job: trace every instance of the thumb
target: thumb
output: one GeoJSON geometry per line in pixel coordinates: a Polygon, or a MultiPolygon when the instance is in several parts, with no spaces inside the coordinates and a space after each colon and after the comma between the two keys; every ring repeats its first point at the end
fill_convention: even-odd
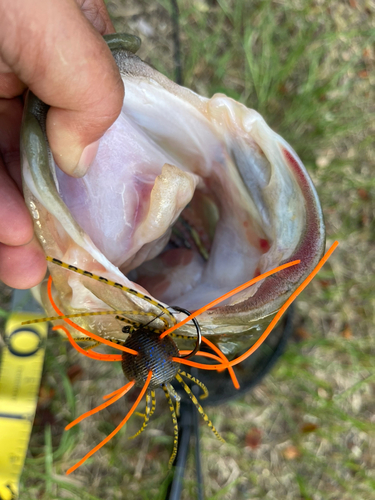
{"type": "Polygon", "coordinates": [[[15,0],[11,2],[0,2],[0,38],[1,56],[12,70],[38,97],[51,106],[47,116],[47,133],[52,152],[59,167],[70,175],[81,176],[85,174],[96,153],[98,141],[119,115],[123,100],[123,84],[118,70],[110,51],[102,38],[91,25],[74,2],[70,0],[61,0],[54,2],[47,0],[15,0]]]}

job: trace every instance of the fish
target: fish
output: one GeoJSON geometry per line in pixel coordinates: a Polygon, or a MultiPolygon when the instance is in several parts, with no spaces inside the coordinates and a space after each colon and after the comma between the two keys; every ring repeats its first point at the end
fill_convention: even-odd
{"type": "MultiPolygon", "coordinates": [[[[129,45],[129,39],[118,34],[105,37],[124,81],[125,93],[121,114],[101,139],[96,157],[87,174],[79,179],[70,177],[59,169],[49,148],[45,125],[48,106],[30,92],[27,97],[21,133],[21,151],[24,197],[34,222],[34,229],[46,255],[119,284],[134,293],[115,288],[60,266],[49,264],[49,271],[53,279],[53,298],[64,315],[88,311],[109,311],[109,315],[83,316],[75,320],[80,326],[100,336],[125,340],[127,336],[111,311],[125,311],[130,319],[145,324],[151,316],[155,318],[155,328],[170,327],[185,316],[176,312],[168,314],[175,305],[193,311],[245,282],[286,262],[300,260],[300,264],[268,277],[201,314],[199,320],[204,336],[217,344],[225,355],[234,357],[254,343],[281,307],[319,262],[325,247],[325,230],[321,206],[314,185],[300,159],[288,143],[268,126],[259,113],[222,94],[207,98],[176,84],[141,60],[129,45]]],[[[45,282],[40,288],[40,299],[49,315],[53,313],[45,282]]],[[[181,327],[181,333],[195,341],[195,327],[187,323],[181,327]]]]}

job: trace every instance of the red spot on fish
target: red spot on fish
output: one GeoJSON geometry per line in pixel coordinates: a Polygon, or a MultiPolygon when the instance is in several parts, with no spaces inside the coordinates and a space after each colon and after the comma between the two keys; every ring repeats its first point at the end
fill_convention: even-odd
{"type": "Polygon", "coordinates": [[[268,241],[265,239],[261,239],[263,238],[259,239],[259,244],[261,249],[265,252],[266,252],[270,249],[270,245],[268,241]]]}
{"type": "Polygon", "coordinates": [[[261,274],[259,268],[257,267],[254,272],[253,278],[255,278],[259,276],[261,274]]]}

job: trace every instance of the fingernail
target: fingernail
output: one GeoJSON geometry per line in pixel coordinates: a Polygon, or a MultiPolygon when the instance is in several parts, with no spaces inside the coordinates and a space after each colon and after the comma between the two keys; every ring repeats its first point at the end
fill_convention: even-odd
{"type": "Polygon", "coordinates": [[[99,140],[85,147],[82,153],[79,161],[75,169],[73,170],[72,175],[75,177],[83,177],[87,172],[89,168],[93,162],[96,156],[98,150],[99,144],[99,140]]]}

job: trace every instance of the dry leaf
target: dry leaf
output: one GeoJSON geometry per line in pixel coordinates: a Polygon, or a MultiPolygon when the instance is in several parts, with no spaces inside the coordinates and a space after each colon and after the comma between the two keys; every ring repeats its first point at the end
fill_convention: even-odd
{"type": "Polygon", "coordinates": [[[331,281],[327,279],[320,279],[318,280],[320,284],[322,287],[323,288],[327,288],[331,285],[331,281]]]}
{"type": "Polygon", "coordinates": [[[345,338],[345,339],[349,339],[352,338],[352,332],[349,326],[346,326],[342,332],[341,331],[341,336],[345,338]]]}
{"type": "Polygon", "coordinates": [[[148,460],[152,460],[160,458],[160,456],[163,452],[164,450],[162,446],[158,444],[154,446],[150,449],[150,450],[146,455],[146,459],[148,460]]]}
{"type": "Polygon", "coordinates": [[[368,191],[364,188],[358,188],[357,191],[358,195],[361,199],[366,201],[367,200],[369,199],[369,195],[368,191]]]}
{"type": "Polygon", "coordinates": [[[246,435],[245,440],[245,445],[251,448],[252,449],[257,449],[260,445],[261,444],[262,432],[260,429],[256,428],[252,428],[246,435]]]}
{"type": "Polygon", "coordinates": [[[303,425],[302,424],[301,431],[303,433],[309,433],[313,432],[320,427],[314,423],[308,422],[303,425]]]}
{"type": "Polygon", "coordinates": [[[108,420],[112,423],[117,427],[122,421],[124,419],[125,413],[121,413],[117,411],[115,412],[110,412],[110,415],[108,420]]]}
{"type": "Polygon", "coordinates": [[[76,364],[74,364],[69,367],[67,371],[67,375],[69,379],[72,383],[76,381],[77,380],[81,379],[83,374],[83,370],[80,365],[76,364]]]}
{"type": "Polygon", "coordinates": [[[301,327],[297,327],[299,328],[296,328],[294,333],[295,337],[299,340],[306,340],[310,338],[311,338],[311,334],[305,329],[301,327]]]}
{"type": "Polygon", "coordinates": [[[55,390],[52,388],[42,385],[40,388],[39,392],[37,405],[40,407],[44,407],[48,405],[55,394],[55,390]]]}
{"type": "Polygon", "coordinates": [[[293,460],[297,458],[301,455],[297,447],[296,447],[292,445],[289,446],[283,450],[283,455],[286,460],[293,460]]]}
{"type": "Polygon", "coordinates": [[[47,425],[47,424],[52,425],[56,424],[55,423],[55,416],[49,408],[37,408],[36,415],[35,413],[34,425],[43,427],[47,425]]]}
{"type": "Polygon", "coordinates": [[[358,72],[358,76],[363,79],[367,78],[368,76],[368,71],[366,70],[362,70],[358,72]]]}

